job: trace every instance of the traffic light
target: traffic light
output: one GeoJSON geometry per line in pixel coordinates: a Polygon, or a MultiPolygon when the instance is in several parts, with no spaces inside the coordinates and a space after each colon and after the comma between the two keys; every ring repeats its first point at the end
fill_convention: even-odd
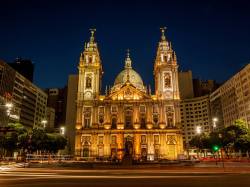
{"type": "Polygon", "coordinates": [[[217,152],[220,148],[220,147],[216,145],[215,144],[212,148],[214,152],[217,152]]]}

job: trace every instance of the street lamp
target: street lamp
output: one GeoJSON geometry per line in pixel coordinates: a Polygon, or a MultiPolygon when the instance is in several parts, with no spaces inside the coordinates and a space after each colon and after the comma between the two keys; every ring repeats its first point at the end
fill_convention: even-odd
{"type": "Polygon", "coordinates": [[[12,110],[13,104],[9,102],[5,104],[5,106],[7,109],[7,114],[9,117],[10,114],[11,108],[12,110]]]}
{"type": "Polygon", "coordinates": [[[217,126],[216,122],[217,123],[218,122],[218,118],[216,117],[215,116],[212,120],[213,122],[213,126],[212,131],[216,131],[215,130],[217,126]]]}
{"type": "Polygon", "coordinates": [[[40,122],[42,123],[44,128],[46,128],[47,120],[46,121],[45,119],[40,122]]]}
{"type": "Polygon", "coordinates": [[[5,106],[9,109],[11,109],[13,106],[14,105],[10,102],[6,103],[5,106]]]}
{"type": "Polygon", "coordinates": [[[64,135],[65,133],[65,127],[60,127],[60,134],[64,135]]]}
{"type": "Polygon", "coordinates": [[[213,120],[213,128],[216,128],[216,123],[218,120],[219,119],[215,117],[211,120],[213,120]]]}
{"type": "Polygon", "coordinates": [[[202,132],[201,127],[202,126],[197,126],[196,128],[196,132],[197,134],[201,134],[201,130],[202,132]]]}
{"type": "Polygon", "coordinates": [[[7,109],[6,113],[7,111],[7,124],[8,126],[10,116],[11,110],[13,107],[13,103],[9,102],[8,101],[5,105],[5,106],[7,109]]]}

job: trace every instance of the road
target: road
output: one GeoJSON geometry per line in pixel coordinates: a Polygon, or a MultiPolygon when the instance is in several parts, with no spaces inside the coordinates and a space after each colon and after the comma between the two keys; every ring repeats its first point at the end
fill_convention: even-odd
{"type": "Polygon", "coordinates": [[[91,187],[97,186],[114,187],[150,187],[148,186],[158,187],[162,186],[167,187],[218,187],[249,186],[250,182],[250,172],[227,172],[219,170],[208,170],[210,171],[189,169],[187,170],[178,170],[140,169],[134,169],[130,170],[126,169],[120,170],[94,170],[54,169],[13,168],[12,169],[0,171],[0,187],[66,187],[84,187],[82,186],[91,187]]]}

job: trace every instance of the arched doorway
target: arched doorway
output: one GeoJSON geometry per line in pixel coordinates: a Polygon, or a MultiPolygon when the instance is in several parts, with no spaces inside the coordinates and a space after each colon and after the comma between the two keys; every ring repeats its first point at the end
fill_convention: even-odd
{"type": "Polygon", "coordinates": [[[84,147],[83,150],[83,157],[89,157],[89,148],[88,147],[84,147]]]}
{"type": "Polygon", "coordinates": [[[89,157],[90,156],[89,151],[90,153],[89,144],[86,140],[83,145],[82,156],[83,157],[89,157]]]}
{"type": "Polygon", "coordinates": [[[143,161],[147,161],[147,148],[141,148],[141,158],[143,161]]]}
{"type": "Polygon", "coordinates": [[[125,139],[125,155],[128,156],[132,156],[133,154],[133,138],[131,136],[127,136],[125,139]]]}

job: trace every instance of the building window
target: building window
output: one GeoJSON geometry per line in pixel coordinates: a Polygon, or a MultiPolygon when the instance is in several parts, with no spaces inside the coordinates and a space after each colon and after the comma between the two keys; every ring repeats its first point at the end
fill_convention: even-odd
{"type": "Polygon", "coordinates": [[[84,127],[86,128],[90,128],[91,124],[91,107],[84,107],[84,127]]]}
{"type": "Polygon", "coordinates": [[[153,107],[153,113],[158,113],[158,105],[154,104],[153,107]]]}
{"type": "Polygon", "coordinates": [[[105,107],[101,106],[100,105],[98,113],[99,123],[102,124],[103,124],[104,120],[104,108],[105,107]]]}
{"type": "Polygon", "coordinates": [[[92,63],[92,58],[93,57],[89,56],[89,61],[87,62],[92,63]]]}
{"type": "Polygon", "coordinates": [[[91,75],[87,75],[86,78],[86,89],[91,89],[92,87],[92,80],[91,75]]]}
{"type": "Polygon", "coordinates": [[[174,125],[174,121],[173,123],[174,117],[174,113],[173,106],[167,106],[166,109],[166,118],[167,126],[169,127],[173,127],[174,125]]]}
{"type": "Polygon", "coordinates": [[[125,128],[128,129],[132,128],[132,124],[133,126],[132,122],[133,112],[132,107],[128,106],[125,108],[125,128]]]}
{"type": "Polygon", "coordinates": [[[158,127],[159,115],[157,114],[153,114],[153,122],[154,128],[157,128],[158,127]]]}
{"type": "Polygon", "coordinates": [[[154,135],[154,144],[159,144],[159,135],[154,135]]]}
{"type": "Polygon", "coordinates": [[[167,88],[171,88],[171,74],[169,72],[165,72],[164,75],[164,87],[167,88]]]}
{"type": "Polygon", "coordinates": [[[117,106],[111,106],[111,113],[117,113],[117,106]]]}
{"type": "Polygon", "coordinates": [[[146,122],[145,115],[142,115],[140,118],[140,124],[142,129],[145,129],[146,127],[146,122]]]}
{"type": "Polygon", "coordinates": [[[112,116],[111,124],[111,128],[114,129],[118,128],[117,127],[117,117],[116,116],[112,116]]]}
{"type": "Polygon", "coordinates": [[[140,113],[145,113],[146,111],[146,107],[144,105],[140,105],[139,109],[140,113]]]}
{"type": "Polygon", "coordinates": [[[111,144],[115,145],[117,143],[116,136],[112,136],[111,139],[111,144]]]}
{"type": "Polygon", "coordinates": [[[141,135],[141,144],[146,144],[146,135],[141,135]]]}
{"type": "Polygon", "coordinates": [[[98,142],[99,144],[103,144],[103,136],[99,136],[98,138],[98,142]]]}

